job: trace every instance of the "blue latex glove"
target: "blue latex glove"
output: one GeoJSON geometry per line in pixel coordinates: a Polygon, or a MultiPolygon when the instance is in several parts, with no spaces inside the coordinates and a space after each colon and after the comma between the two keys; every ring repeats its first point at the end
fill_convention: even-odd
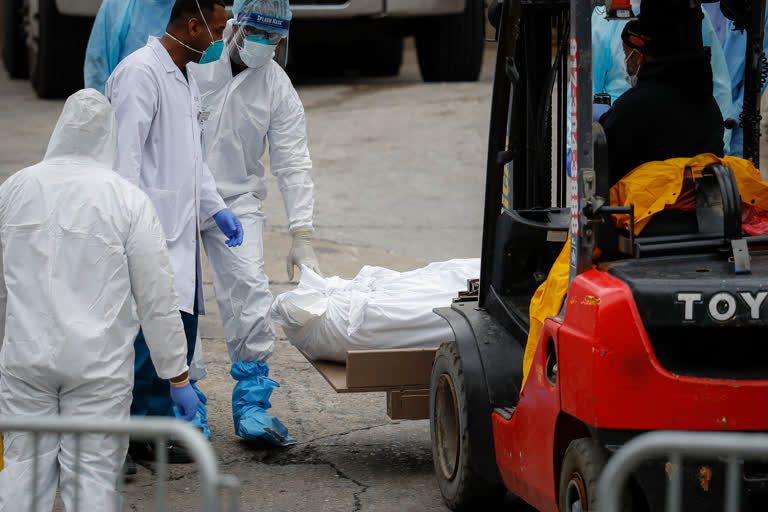
{"type": "MultiPolygon", "coordinates": [[[[196,381],[190,381],[193,388],[198,396],[199,402],[195,417],[188,422],[193,426],[198,428],[206,439],[210,439],[211,434],[207,419],[207,407],[206,409],[207,398],[201,390],[196,385],[196,381]]],[[[178,406],[174,405],[174,414],[178,419],[183,419],[183,416],[180,412],[178,406]]]]}
{"type": "Polygon", "coordinates": [[[610,110],[611,106],[604,104],[593,104],[593,121],[598,123],[603,114],[610,110]]]}
{"type": "Polygon", "coordinates": [[[269,399],[274,388],[279,387],[279,383],[267,377],[269,373],[268,365],[264,362],[234,362],[231,369],[231,376],[238,381],[233,391],[232,402],[234,426],[236,434],[244,439],[249,440],[261,439],[276,446],[289,446],[296,443],[280,420],[268,414],[267,409],[272,408],[269,399]]]}
{"type": "Polygon", "coordinates": [[[178,388],[171,386],[170,393],[173,401],[177,407],[182,420],[191,421],[196,415],[198,410],[199,400],[197,394],[191,384],[188,384],[182,387],[178,388]]]}
{"type": "Polygon", "coordinates": [[[243,228],[238,218],[228,209],[224,209],[213,215],[213,218],[219,228],[228,239],[225,244],[230,247],[234,247],[242,245],[243,235],[243,228]]]}

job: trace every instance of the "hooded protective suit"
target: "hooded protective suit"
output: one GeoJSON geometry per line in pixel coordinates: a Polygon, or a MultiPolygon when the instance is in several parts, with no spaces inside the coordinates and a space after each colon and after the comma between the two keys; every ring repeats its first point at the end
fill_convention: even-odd
{"type": "MultiPolygon", "coordinates": [[[[188,69],[201,91],[201,110],[205,113],[203,127],[203,144],[207,164],[214,176],[218,190],[231,210],[240,218],[244,228],[244,243],[238,251],[220,250],[220,235],[211,221],[202,224],[203,241],[212,266],[215,291],[227,335],[229,352],[233,361],[262,361],[271,356],[274,348],[274,332],[267,318],[272,299],[264,269],[263,254],[263,232],[265,219],[261,211],[261,203],[267,195],[264,165],[261,160],[269,140],[271,172],[277,177],[284,200],[291,231],[312,230],[313,200],[312,164],[309,155],[303,106],[288,77],[278,64],[271,60],[259,68],[249,68],[233,77],[229,55],[226,50],[218,61],[202,65],[189,64],[188,69]]],[[[233,34],[231,23],[225,32],[225,40],[233,34]]]]}
{"type": "Polygon", "coordinates": [[[86,88],[93,88],[104,94],[106,81],[117,66],[125,57],[146,45],[149,36],[162,37],[168,24],[174,0],[104,0],[101,4],[92,29],[87,48],[84,67],[84,80],[86,88]]]}
{"type": "MultiPolygon", "coordinates": [[[[270,57],[259,67],[250,67],[233,76],[230,54],[238,52],[238,22],[246,24],[256,5],[269,2],[240,2],[235,4],[235,20],[230,22],[224,34],[228,47],[218,61],[200,65],[190,64],[187,69],[199,86],[204,117],[203,138],[206,162],[227,205],[242,221],[245,241],[239,251],[228,251],[221,242],[221,235],[210,221],[202,224],[202,238],[210,262],[215,292],[233,365],[231,375],[239,382],[233,393],[233,411],[236,433],[247,439],[263,437],[277,444],[283,444],[290,439],[284,426],[266,413],[269,395],[277,383],[268,378],[268,368],[265,362],[274,352],[274,330],[268,316],[272,298],[264,268],[263,238],[265,219],[260,207],[267,194],[264,165],[261,161],[269,141],[271,173],[277,177],[284,201],[295,248],[297,235],[312,231],[313,199],[312,163],[310,159],[303,106],[285,71],[270,57]]],[[[267,15],[281,14],[271,10],[267,15]]]]}
{"type": "MultiPolygon", "coordinates": [[[[185,341],[163,230],[148,196],[112,171],[116,140],[116,123],[108,100],[95,90],[83,90],[68,99],[54,131],[43,162],[14,174],[0,188],[0,237],[3,269],[0,273],[0,374],[0,412],[9,416],[74,415],[82,419],[128,419],[133,381],[133,342],[141,322],[158,374],[167,380],[187,371],[185,341]]],[[[74,484],[78,476],[81,510],[112,510],[116,501],[116,484],[127,450],[127,439],[108,435],[83,435],[79,475],[75,475],[74,437],[41,434],[38,475],[33,475],[33,438],[31,434],[4,432],[5,468],[0,474],[0,511],[30,510],[33,479],[38,483],[39,510],[52,510],[58,482],[66,510],[73,511],[74,484]]]]}

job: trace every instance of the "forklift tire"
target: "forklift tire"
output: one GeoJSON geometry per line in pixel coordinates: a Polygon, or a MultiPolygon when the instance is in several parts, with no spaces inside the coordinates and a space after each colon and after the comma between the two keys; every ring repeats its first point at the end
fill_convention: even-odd
{"type": "Polygon", "coordinates": [[[484,0],[468,0],[465,10],[462,14],[438,16],[424,20],[424,26],[416,32],[416,43],[418,60],[423,80],[427,82],[444,82],[477,81],[482,67],[485,32],[484,0]]]}
{"type": "Polygon", "coordinates": [[[483,510],[501,504],[506,494],[506,490],[503,485],[490,483],[481,478],[472,468],[472,440],[469,435],[468,421],[469,417],[463,368],[458,348],[454,342],[441,345],[435,357],[432,368],[430,392],[430,426],[433,461],[441,493],[448,507],[455,511],[483,510]]]}
{"type": "Polygon", "coordinates": [[[94,18],[61,15],[58,11],[54,0],[39,0],[39,21],[40,33],[36,49],[30,49],[30,72],[32,84],[39,97],[44,99],[63,98],[75,92],[83,87],[83,69],[87,44],[94,18]]]}
{"type": "Polygon", "coordinates": [[[3,48],[2,55],[5,67],[11,78],[16,79],[25,79],[29,77],[29,70],[24,27],[24,0],[2,0],[3,34],[3,48]]]}
{"type": "MultiPolygon", "coordinates": [[[[608,454],[606,450],[591,438],[581,438],[571,442],[566,451],[563,460],[559,483],[559,511],[564,512],[593,512],[597,510],[597,493],[598,481],[608,458],[608,454]]],[[[621,512],[638,512],[647,510],[638,494],[640,490],[633,480],[625,488],[621,512]]]]}

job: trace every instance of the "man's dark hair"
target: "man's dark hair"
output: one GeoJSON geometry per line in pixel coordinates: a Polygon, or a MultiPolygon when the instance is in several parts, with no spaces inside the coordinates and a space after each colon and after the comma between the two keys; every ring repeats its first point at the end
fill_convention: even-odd
{"type": "Polygon", "coordinates": [[[176,22],[183,18],[199,17],[200,13],[198,9],[198,3],[199,1],[199,6],[206,16],[213,11],[216,5],[225,6],[224,0],[176,0],[171,13],[170,22],[171,24],[176,22]]]}

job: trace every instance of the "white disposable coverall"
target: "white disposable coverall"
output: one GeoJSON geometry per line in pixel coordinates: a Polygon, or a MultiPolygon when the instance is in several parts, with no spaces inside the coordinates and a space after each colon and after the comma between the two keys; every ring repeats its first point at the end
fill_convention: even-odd
{"type": "Polygon", "coordinates": [[[106,94],[113,106],[117,118],[119,139],[116,167],[118,173],[147,193],[155,207],[165,232],[168,249],[175,276],[175,285],[181,310],[190,314],[194,313],[196,284],[198,292],[197,300],[198,312],[204,313],[201,282],[195,282],[201,277],[198,242],[198,231],[201,224],[226,207],[216,188],[216,184],[202,157],[199,92],[194,80],[187,80],[158,39],[150,36],[148,45],[125,58],[117,67],[107,83],[106,94]]]}
{"type": "MultiPolygon", "coordinates": [[[[244,243],[238,250],[230,250],[222,243],[223,237],[211,220],[203,224],[203,242],[210,262],[215,292],[227,338],[229,352],[233,362],[265,361],[274,351],[274,331],[268,316],[272,298],[264,268],[263,238],[265,219],[260,205],[267,195],[264,164],[260,161],[269,142],[271,172],[278,180],[289,222],[289,231],[312,230],[313,198],[312,164],[309,153],[305,116],[303,106],[289,78],[280,66],[271,60],[261,68],[248,68],[233,78],[229,55],[226,50],[218,61],[202,65],[190,64],[187,69],[200,88],[202,108],[204,113],[203,136],[206,162],[214,176],[219,192],[232,212],[241,220],[244,231],[244,243]]],[[[231,33],[231,22],[224,34],[225,41],[231,33]]]]}
{"type": "MultiPolygon", "coordinates": [[[[12,417],[62,415],[98,420],[128,419],[133,381],[133,344],[141,322],[156,370],[162,378],[172,378],[186,372],[186,342],[173,285],[173,276],[160,223],[148,196],[112,171],[116,133],[113,111],[105,97],[90,88],[69,98],[56,126],[43,161],[10,177],[0,188],[0,237],[3,267],[0,277],[0,337],[0,413],[12,417]]],[[[33,476],[34,444],[32,434],[4,432],[5,468],[0,474],[0,511],[30,510],[33,479],[38,481],[39,510],[52,510],[58,482],[67,511],[73,511],[74,482],[79,482],[80,510],[113,510],[117,497],[115,487],[127,450],[127,438],[95,434],[82,437],[79,474],[75,474],[75,445],[73,436],[44,434],[40,436],[38,474],[33,476]]]]}

